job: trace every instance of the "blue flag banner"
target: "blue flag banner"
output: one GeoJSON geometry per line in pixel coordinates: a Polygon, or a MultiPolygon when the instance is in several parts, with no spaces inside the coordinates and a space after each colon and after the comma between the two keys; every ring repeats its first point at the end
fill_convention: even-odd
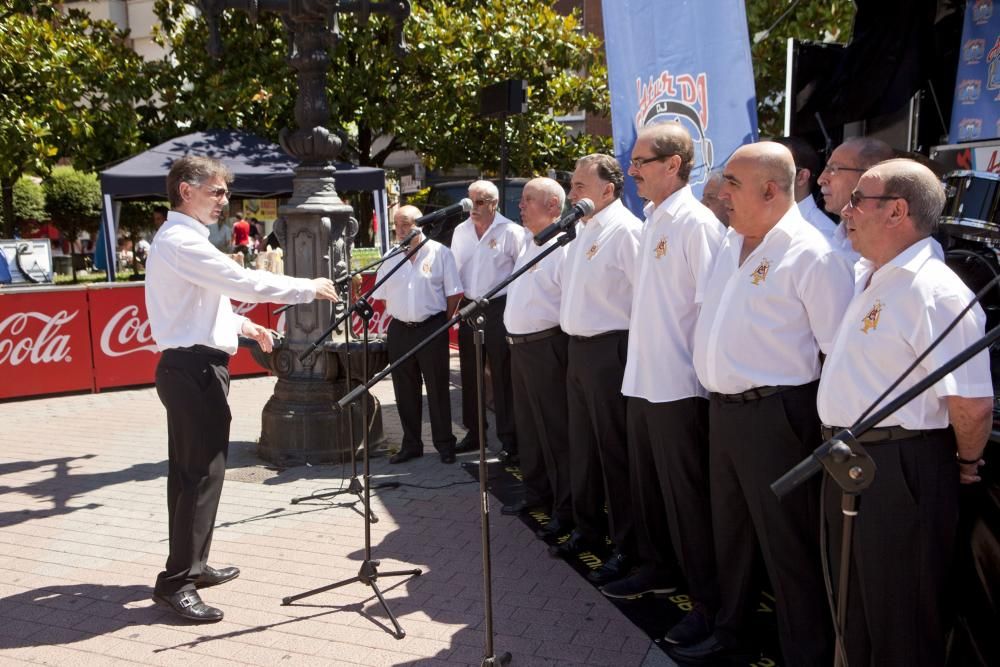
{"type": "MultiPolygon", "coordinates": [[[[625,170],[628,165],[638,128],[661,122],[674,121],[681,122],[693,137],[695,148],[695,165],[689,181],[698,196],[709,172],[722,166],[736,148],[757,139],[756,100],[744,0],[605,0],[602,2],[615,155],[625,170]]],[[[630,178],[626,178],[624,201],[633,212],[641,214],[642,203],[630,178]]]]}
{"type": "Polygon", "coordinates": [[[949,137],[951,143],[986,140],[1000,137],[1000,7],[996,7],[994,2],[987,0],[967,0],[949,137]]]}

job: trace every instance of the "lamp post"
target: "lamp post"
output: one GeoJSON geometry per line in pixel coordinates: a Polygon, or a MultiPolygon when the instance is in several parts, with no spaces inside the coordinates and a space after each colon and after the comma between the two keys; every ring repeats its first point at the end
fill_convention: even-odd
{"type": "MultiPolygon", "coordinates": [[[[295,171],[292,196],[278,211],[285,221],[282,245],[285,251],[285,274],[303,277],[327,275],[336,280],[348,271],[349,249],[359,226],[352,209],[336,194],[334,161],[341,149],[341,139],[327,128],[331,116],[326,90],[330,59],[328,53],[340,37],[339,14],[354,13],[365,23],[372,13],[390,16],[398,55],[406,52],[403,23],[410,13],[410,0],[201,0],[200,5],[209,26],[209,54],[218,58],[222,52],[218,21],[225,9],[243,10],[255,22],[262,11],[279,14],[289,36],[288,64],[295,70],[298,86],[294,112],[297,128],[280,130],[279,141],[285,151],[301,162],[295,171]]],[[[356,444],[347,442],[347,423],[334,406],[348,390],[340,369],[342,357],[337,344],[328,343],[323,352],[299,361],[298,356],[320,335],[331,316],[330,303],[320,301],[286,310],[286,337],[266,362],[279,378],[273,394],[263,409],[259,456],[276,464],[342,460],[356,444]]],[[[362,429],[370,426],[368,415],[361,417],[362,429]]]]}

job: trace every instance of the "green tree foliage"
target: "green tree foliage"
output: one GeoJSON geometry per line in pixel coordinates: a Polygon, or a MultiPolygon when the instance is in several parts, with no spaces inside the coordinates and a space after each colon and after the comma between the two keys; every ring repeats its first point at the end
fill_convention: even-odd
{"type": "MultiPolygon", "coordinates": [[[[529,173],[551,168],[568,168],[580,153],[609,146],[607,140],[586,136],[573,138],[553,117],[579,110],[607,113],[609,103],[599,41],[580,32],[578,18],[557,15],[546,0],[425,0],[414,4],[404,30],[411,49],[402,59],[395,56],[387,18],[375,16],[363,27],[351,14],[340,17],[342,36],[332,50],[328,94],[332,115],[330,127],[345,129],[349,154],[362,164],[380,166],[391,151],[403,148],[416,150],[437,168],[471,163],[490,170],[499,166],[500,122],[478,117],[478,89],[505,79],[526,79],[529,83],[529,113],[510,120],[511,171],[529,173]],[[378,136],[393,137],[389,145],[375,145],[378,136]]],[[[188,20],[178,0],[158,0],[157,7],[163,26],[163,37],[173,51],[173,60],[156,64],[157,84],[165,104],[162,111],[165,129],[190,121],[190,128],[236,127],[274,139],[283,126],[294,126],[293,107],[297,88],[294,75],[285,62],[288,46],[282,23],[275,15],[263,13],[257,26],[252,26],[243,12],[226,12],[221,23],[224,56],[215,63],[207,57],[207,29],[203,18],[188,20]]]]}
{"type": "Polygon", "coordinates": [[[14,220],[18,223],[30,221],[40,221],[48,218],[45,206],[45,197],[42,186],[33,178],[27,176],[23,176],[16,181],[13,187],[14,220]]]}
{"type": "Polygon", "coordinates": [[[150,83],[143,74],[142,60],[126,44],[126,35],[109,22],[95,21],[82,9],[66,9],[53,0],[0,0],[0,186],[3,192],[4,236],[13,235],[13,185],[22,173],[46,174],[58,160],[70,156],[80,168],[92,168],[140,149],[140,116],[149,110],[139,105],[151,95],[150,83]]]}
{"type": "Polygon", "coordinates": [[[58,166],[53,169],[42,185],[45,195],[47,211],[52,222],[72,245],[80,236],[81,232],[86,231],[92,235],[96,234],[100,220],[101,206],[101,191],[96,173],[82,172],[68,166],[58,166]]]}
{"type": "Polygon", "coordinates": [[[824,2],[801,1],[792,8],[788,0],[747,0],[746,5],[758,107],[758,120],[761,136],[780,136],[783,132],[787,38],[824,42],[848,42],[856,7],[852,0],[828,0],[824,2]]]}

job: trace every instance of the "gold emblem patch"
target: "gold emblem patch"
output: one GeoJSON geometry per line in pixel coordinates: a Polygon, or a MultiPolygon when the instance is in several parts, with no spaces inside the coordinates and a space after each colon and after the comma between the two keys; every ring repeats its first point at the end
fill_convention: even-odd
{"type": "Polygon", "coordinates": [[[667,251],[667,239],[664,235],[658,242],[655,247],[654,251],[654,255],[656,259],[661,258],[666,255],[667,251]]]}
{"type": "Polygon", "coordinates": [[[879,300],[876,300],[875,304],[862,320],[862,326],[861,331],[866,334],[871,330],[877,329],[881,313],[884,306],[879,300]]]}
{"type": "Polygon", "coordinates": [[[422,265],[421,269],[424,275],[429,276],[431,275],[431,269],[432,265],[430,260],[428,259],[422,265]]]}
{"type": "Polygon", "coordinates": [[[770,263],[768,259],[764,258],[753,272],[751,275],[751,280],[754,285],[758,285],[765,281],[769,271],[770,263]]]}
{"type": "Polygon", "coordinates": [[[488,247],[491,249],[497,249],[498,245],[496,239],[491,239],[489,242],[488,247]]]}
{"type": "Polygon", "coordinates": [[[593,258],[597,254],[598,250],[598,244],[594,243],[587,252],[586,256],[588,260],[593,258]]]}

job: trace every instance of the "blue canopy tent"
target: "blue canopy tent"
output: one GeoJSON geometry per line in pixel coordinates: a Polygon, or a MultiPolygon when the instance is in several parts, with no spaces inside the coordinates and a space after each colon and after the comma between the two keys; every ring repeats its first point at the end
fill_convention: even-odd
{"type": "MultiPolygon", "coordinates": [[[[115,243],[120,201],[130,199],[167,200],[165,180],[170,166],[176,159],[189,155],[207,156],[219,159],[231,170],[235,178],[230,187],[234,198],[277,198],[289,196],[292,192],[293,170],[298,164],[277,145],[255,135],[233,130],[211,130],[177,137],[123,161],[100,173],[102,196],[102,223],[95,249],[95,267],[107,270],[109,280],[114,281],[115,243]]],[[[371,167],[360,167],[345,163],[336,163],[336,183],[338,191],[364,191],[373,193],[379,233],[378,241],[385,253],[388,228],[384,170],[371,167]]]]}

